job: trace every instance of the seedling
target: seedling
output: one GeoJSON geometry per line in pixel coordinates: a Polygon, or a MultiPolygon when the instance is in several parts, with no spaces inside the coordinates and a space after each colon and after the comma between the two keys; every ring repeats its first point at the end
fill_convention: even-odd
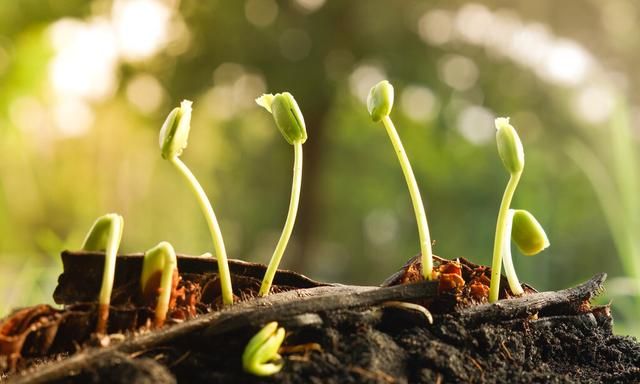
{"type": "Polygon", "coordinates": [[[219,225],[212,207],[203,189],[191,171],[179,158],[182,152],[187,146],[191,117],[191,101],[183,100],[180,106],[170,112],[161,129],[159,139],[162,157],[170,161],[185,179],[193,192],[204,214],[212,239],[218,266],[218,270],[221,286],[222,298],[224,305],[233,305],[233,296],[231,279],[224,242],[219,225]]]}
{"type": "MultiPolygon", "coordinates": [[[[532,256],[537,254],[547,248],[550,244],[545,232],[540,224],[532,214],[525,210],[517,210],[509,209],[507,216],[507,225],[505,231],[509,234],[511,239],[517,246],[521,253],[528,256],[532,256]]],[[[522,295],[524,292],[515,271],[512,259],[511,249],[509,236],[505,236],[502,245],[502,255],[505,272],[511,291],[516,295],[522,295]]]]}
{"type": "MultiPolygon", "coordinates": [[[[507,227],[509,222],[508,212],[514,193],[522,174],[525,162],[523,146],[517,133],[514,127],[509,124],[509,118],[496,118],[495,123],[497,131],[496,135],[498,152],[504,166],[510,174],[510,177],[501,202],[496,227],[492,263],[489,302],[494,302],[498,300],[500,283],[502,258],[503,253],[502,249],[505,243],[505,236],[508,236],[507,227]]],[[[508,245],[508,237],[506,239],[508,245]]]]}
{"type": "Polygon", "coordinates": [[[96,329],[96,333],[102,335],[106,333],[109,314],[110,299],[112,291],[115,272],[116,258],[123,231],[123,218],[117,214],[111,213],[98,218],[94,223],[87,235],[83,243],[82,249],[86,251],[105,252],[104,264],[102,282],[99,297],[98,317],[96,329]]]}
{"type": "Polygon", "coordinates": [[[270,322],[265,326],[254,336],[251,339],[245,348],[242,358],[243,369],[247,372],[257,376],[267,376],[272,375],[280,371],[283,365],[281,358],[278,351],[285,337],[285,328],[278,328],[278,322],[270,322]]]}
{"type": "Polygon", "coordinates": [[[434,279],[433,266],[433,260],[431,242],[425,210],[420,194],[418,186],[409,161],[401,141],[393,123],[389,116],[393,106],[394,94],[393,86],[386,80],[380,82],[371,88],[367,101],[367,107],[373,121],[376,122],[381,121],[385,127],[396,153],[406,180],[412,201],[418,227],[420,242],[421,252],[422,274],[426,280],[430,280],[434,279]]]}
{"type": "Polygon", "coordinates": [[[295,222],[299,203],[301,188],[303,156],[302,144],[307,140],[307,134],[304,119],[296,101],[289,92],[275,94],[266,94],[256,99],[256,103],[264,108],[272,114],[278,128],[287,142],[294,146],[294,160],[292,188],[288,213],[283,230],[273,254],[271,258],[260,288],[259,295],[264,296],[268,294],[272,285],[274,277],[290,238],[295,222]]]}
{"type": "Polygon", "coordinates": [[[141,278],[141,287],[144,297],[151,297],[155,294],[154,290],[158,288],[157,282],[160,281],[159,288],[159,295],[157,301],[155,313],[155,327],[158,328],[162,327],[166,318],[173,289],[173,283],[177,273],[177,263],[175,251],[171,244],[167,242],[161,242],[155,247],[147,251],[144,256],[141,278]]]}

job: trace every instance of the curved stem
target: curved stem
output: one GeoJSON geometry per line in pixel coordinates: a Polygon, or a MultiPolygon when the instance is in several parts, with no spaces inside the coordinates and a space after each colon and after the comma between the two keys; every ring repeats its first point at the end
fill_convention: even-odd
{"type": "Polygon", "coordinates": [[[393,123],[389,117],[385,116],[382,120],[396,152],[408,186],[417,222],[420,240],[422,269],[423,276],[427,280],[433,280],[433,262],[431,242],[426,215],[424,207],[416,180],[405,151],[393,123]]]}
{"type": "Polygon", "coordinates": [[[500,207],[496,227],[492,263],[489,302],[494,302],[498,300],[499,296],[502,258],[502,250],[506,230],[508,211],[516,188],[523,172],[518,172],[511,175],[503,196],[500,207]]]}
{"type": "Polygon", "coordinates": [[[290,201],[287,218],[283,230],[273,254],[271,258],[260,288],[259,296],[264,296],[268,294],[270,289],[278,267],[287,245],[294,227],[296,217],[300,198],[302,174],[303,156],[302,143],[297,141],[294,145],[294,156],[293,179],[290,201]]]}
{"type": "Polygon", "coordinates": [[[242,361],[243,369],[247,372],[259,376],[267,376],[272,375],[280,371],[283,365],[281,358],[278,351],[284,339],[286,332],[284,328],[278,326],[278,322],[271,322],[265,326],[255,335],[250,340],[245,348],[242,357],[242,361]]]}
{"type": "Polygon", "coordinates": [[[87,236],[83,245],[84,250],[98,251],[105,250],[103,273],[100,291],[98,301],[99,305],[98,310],[98,316],[96,328],[96,333],[101,334],[106,334],[109,314],[110,298],[112,293],[115,271],[117,254],[120,244],[123,232],[123,220],[119,215],[113,214],[109,214],[102,217],[97,220],[87,236]]]}
{"type": "Polygon", "coordinates": [[[115,275],[115,269],[117,254],[120,243],[123,230],[121,223],[121,221],[116,219],[112,221],[105,252],[105,259],[103,276],[100,293],[99,303],[109,305],[113,286],[113,282],[115,275]]]}
{"type": "Polygon", "coordinates": [[[516,273],[515,270],[512,258],[511,245],[511,239],[514,211],[515,210],[509,209],[507,214],[505,232],[502,245],[502,254],[505,273],[512,293],[516,295],[521,295],[524,293],[516,273]]]}
{"type": "Polygon", "coordinates": [[[223,239],[219,225],[214,212],[206,194],[197,180],[188,168],[178,157],[174,156],[170,160],[185,178],[193,192],[195,193],[198,202],[204,214],[212,239],[218,266],[218,270],[221,286],[222,297],[224,305],[229,305],[233,304],[233,296],[232,287],[226,252],[223,239]]]}
{"type": "Polygon", "coordinates": [[[166,252],[163,254],[164,262],[160,286],[161,290],[157,302],[155,314],[155,327],[159,328],[163,326],[170,304],[172,293],[174,275],[177,271],[177,263],[175,254],[172,249],[170,252],[166,252]]]}

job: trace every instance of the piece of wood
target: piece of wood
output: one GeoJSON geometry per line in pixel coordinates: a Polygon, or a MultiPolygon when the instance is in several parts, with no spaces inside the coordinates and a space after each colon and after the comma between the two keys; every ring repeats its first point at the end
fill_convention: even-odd
{"type": "Polygon", "coordinates": [[[485,304],[466,308],[461,311],[460,316],[466,317],[470,322],[483,322],[497,320],[503,321],[521,317],[528,317],[541,312],[552,315],[569,314],[574,314],[578,312],[581,305],[585,302],[596,296],[602,291],[604,282],[607,276],[606,273],[599,273],[586,282],[578,286],[559,291],[552,291],[536,293],[513,299],[505,300],[501,300],[492,304],[485,304]]]}
{"type": "MultiPolygon", "coordinates": [[[[364,308],[381,304],[387,301],[408,301],[419,300],[435,296],[437,292],[437,282],[422,282],[413,284],[381,288],[340,285],[319,287],[285,292],[239,304],[227,309],[202,316],[187,322],[133,337],[120,343],[104,348],[93,348],[82,351],[62,361],[44,365],[32,370],[19,373],[9,379],[8,383],[41,383],[72,376],[114,353],[132,353],[151,349],[190,338],[203,338],[217,336],[249,326],[258,326],[270,321],[282,321],[297,315],[330,311],[339,309],[364,308]]],[[[498,303],[481,305],[466,308],[453,314],[458,317],[465,317],[472,323],[512,321],[517,318],[526,318],[532,314],[546,311],[550,313],[563,312],[568,315],[573,310],[577,315],[580,306],[601,291],[606,274],[602,273],[595,276],[588,281],[575,287],[555,292],[536,293],[519,298],[499,301],[498,303]]]]}
{"type": "MultiPolygon", "coordinates": [[[[94,301],[98,296],[104,263],[104,252],[81,252],[63,251],[61,255],[63,266],[63,272],[58,279],[58,284],[53,295],[55,302],[59,304],[69,304],[94,301]]],[[[112,303],[117,303],[121,297],[130,296],[132,291],[131,284],[137,284],[142,270],[143,253],[118,255],[117,259],[112,299],[112,303]]],[[[183,278],[188,280],[191,274],[212,274],[217,273],[217,262],[214,257],[206,256],[199,256],[177,255],[178,269],[183,278]]],[[[274,279],[274,285],[289,286],[299,288],[308,288],[331,285],[313,280],[296,272],[279,269],[274,279]]],[[[229,259],[229,268],[232,275],[250,277],[262,279],[266,270],[266,265],[233,259],[229,259]]]]}

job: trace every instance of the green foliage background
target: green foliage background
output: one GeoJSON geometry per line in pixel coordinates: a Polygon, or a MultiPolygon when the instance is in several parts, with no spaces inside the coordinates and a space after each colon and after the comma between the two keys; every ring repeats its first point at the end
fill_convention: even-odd
{"type": "MultiPolygon", "coordinates": [[[[609,121],[588,122],[574,109],[576,90],[541,77],[535,66],[524,66],[485,47],[454,39],[440,45],[425,42],[420,22],[427,13],[440,10],[452,16],[476,7],[543,27],[557,39],[569,39],[585,48],[597,62],[601,77],[585,79],[610,86],[612,98],[623,100],[630,108],[610,112],[630,116],[625,144],[635,156],[638,146],[638,46],[640,6],[631,0],[592,1],[397,1],[283,0],[217,1],[177,0],[162,2],[174,25],[165,44],[144,60],[119,60],[114,69],[117,85],[109,96],[87,101],[93,118],[80,134],[60,134],[51,112],[60,97],[50,82],[51,64],[58,52],[50,39],[51,25],[67,18],[87,23],[112,16],[114,4],[109,0],[0,1],[0,315],[18,306],[49,301],[59,271],[59,250],[78,248],[93,219],[109,211],[125,216],[124,252],[144,251],[162,240],[170,241],[179,252],[196,255],[210,250],[210,241],[202,215],[180,176],[160,158],[156,136],[166,114],[184,98],[195,101],[190,144],[183,157],[203,184],[220,220],[230,257],[266,263],[277,240],[288,206],[293,153],[276,129],[270,116],[251,101],[260,94],[246,94],[242,89],[260,89],[267,92],[289,91],[297,98],[306,120],[309,138],[306,144],[301,213],[283,264],[317,279],[360,284],[378,284],[418,251],[417,230],[404,180],[383,127],[369,121],[365,105],[353,92],[358,74],[374,67],[396,86],[396,105],[392,114],[416,173],[427,208],[435,253],[448,258],[463,257],[489,265],[496,217],[507,175],[500,163],[493,139],[474,144],[459,129],[464,111],[472,105],[497,116],[511,116],[525,146],[526,168],[513,205],[533,212],[546,229],[553,246],[534,258],[514,256],[520,279],[542,290],[561,289],[603,271],[616,278],[603,300],[612,299],[619,332],[640,334],[633,280],[640,276],[619,261],[639,258],[633,247],[621,252],[593,187],[569,151],[577,141],[594,153],[612,188],[609,199],[620,200],[627,175],[638,175],[637,161],[616,174],[615,157],[621,146],[612,142],[609,121]],[[463,57],[477,69],[477,77],[466,90],[452,87],[442,68],[450,57],[463,57]],[[401,107],[402,92],[426,86],[435,101],[427,118],[415,119],[401,107]],[[141,74],[161,85],[160,102],[142,111],[127,90],[141,74]]],[[[640,212],[632,211],[627,217],[618,213],[619,226],[639,228],[640,212]]],[[[486,118],[466,125],[486,133],[486,118]]],[[[633,183],[625,190],[639,193],[633,183]]]]}

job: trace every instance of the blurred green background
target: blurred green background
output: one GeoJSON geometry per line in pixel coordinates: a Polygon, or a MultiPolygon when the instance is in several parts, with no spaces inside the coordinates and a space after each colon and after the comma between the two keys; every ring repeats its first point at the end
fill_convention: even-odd
{"type": "Polygon", "coordinates": [[[51,294],[61,267],[57,256],[62,249],[77,249],[96,216],[115,211],[125,216],[124,252],[143,251],[165,239],[183,253],[198,254],[212,250],[205,222],[190,191],[172,167],[160,158],[157,135],[166,114],[184,98],[195,101],[190,143],[182,158],[198,176],[216,209],[230,257],[267,263],[284,222],[289,198],[293,152],[278,132],[270,115],[252,101],[264,92],[290,91],[297,99],[308,125],[301,210],[283,265],[321,280],[360,284],[378,284],[418,251],[417,229],[404,179],[383,127],[370,121],[364,103],[369,88],[381,79],[389,79],[397,89],[393,117],[412,163],[427,207],[435,253],[448,258],[463,257],[489,265],[497,211],[507,176],[497,155],[493,123],[495,116],[510,116],[524,143],[527,163],[513,206],[530,210],[546,228],[552,247],[536,257],[513,256],[520,278],[541,290],[562,289],[604,270],[610,277],[602,303],[612,302],[618,333],[640,335],[640,251],[639,166],[637,158],[639,135],[640,4],[632,0],[445,1],[223,0],[25,0],[0,2],[0,316],[19,306],[51,301],[51,294]]]}

